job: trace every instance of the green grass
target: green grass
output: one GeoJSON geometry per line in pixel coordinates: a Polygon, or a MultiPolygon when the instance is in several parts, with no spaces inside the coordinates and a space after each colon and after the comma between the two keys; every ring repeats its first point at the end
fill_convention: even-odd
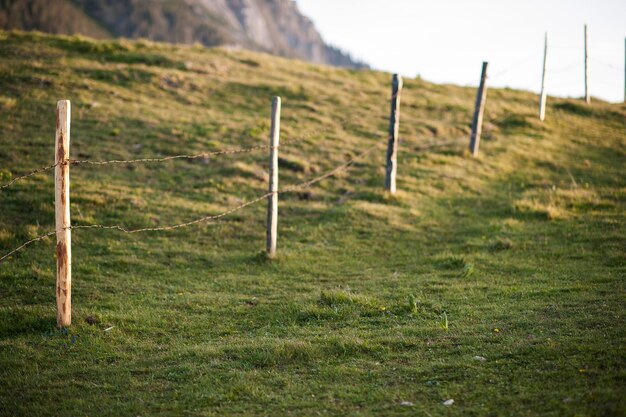
{"type": "MultiPolygon", "coordinates": [[[[392,198],[382,191],[391,75],[335,69],[246,52],[118,41],[96,42],[80,38],[0,32],[0,174],[2,181],[53,161],[56,99],[72,100],[72,158],[97,160],[199,152],[267,144],[271,96],[283,96],[282,139],[303,138],[301,142],[281,149],[280,183],[282,188],[324,173],[379,141],[382,146],[345,173],[314,186],[306,196],[282,195],[279,208],[279,259],[269,262],[263,257],[265,204],[258,204],[215,224],[156,234],[126,235],[114,231],[80,230],[73,231],[73,325],[67,330],[55,330],[55,267],[53,239],[37,243],[0,265],[0,415],[49,416],[225,415],[626,416],[626,256],[626,106],[594,101],[590,108],[576,100],[550,98],[546,123],[536,121],[536,95],[507,89],[489,91],[480,159],[466,154],[475,90],[406,79],[402,102],[398,194],[392,198]],[[460,137],[458,146],[424,152],[423,145],[460,137]]],[[[223,211],[266,192],[266,154],[262,152],[202,161],[111,167],[72,166],[71,210],[74,224],[104,223],[138,227],[172,224],[223,211]]],[[[40,174],[0,192],[0,249],[5,253],[23,241],[53,228],[53,176],[40,174]]]]}

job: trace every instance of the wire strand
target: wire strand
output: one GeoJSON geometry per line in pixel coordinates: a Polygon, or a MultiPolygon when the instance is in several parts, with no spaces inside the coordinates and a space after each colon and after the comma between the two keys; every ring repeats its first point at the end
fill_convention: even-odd
{"type": "Polygon", "coordinates": [[[593,61],[613,70],[621,72],[624,71],[624,68],[620,68],[611,64],[605,62],[600,60],[594,59],[592,59],[593,61]]]}
{"type": "Polygon", "coordinates": [[[227,151],[223,151],[207,152],[198,154],[184,155],[186,154],[176,155],[158,158],[144,158],[125,160],[110,160],[102,161],[80,160],[71,160],[69,161],[71,165],[84,165],[82,164],[102,166],[100,165],[123,164],[150,163],[158,163],[181,159],[186,159],[191,160],[216,156],[248,153],[263,149],[269,149],[269,145],[261,145],[244,149],[239,149],[227,151]]]}
{"type": "MultiPolygon", "coordinates": [[[[107,160],[103,161],[81,160],[75,160],[71,159],[67,161],[73,166],[86,165],[100,166],[104,165],[125,164],[148,163],[160,163],[174,160],[183,159],[191,160],[218,156],[223,155],[229,155],[249,153],[260,150],[267,150],[272,147],[268,145],[253,146],[255,147],[210,152],[206,152],[198,154],[191,154],[187,155],[183,154],[157,158],[144,158],[124,160],[107,160]]],[[[0,186],[0,190],[7,188],[17,182],[31,177],[35,175],[49,171],[57,167],[61,163],[56,163],[51,165],[36,169],[13,179],[7,183],[0,186]]],[[[308,136],[302,136],[302,137],[284,141],[278,146],[283,148],[298,143],[314,134],[313,132],[308,136]]]]}
{"type": "Polygon", "coordinates": [[[56,231],[52,231],[45,234],[39,236],[28,241],[27,241],[11,251],[0,258],[0,263],[4,262],[3,261],[19,251],[27,246],[31,244],[42,240],[55,234],[56,234],[56,231]]]}
{"type": "MultiPolygon", "coordinates": [[[[129,229],[120,225],[107,225],[97,224],[72,226],[63,228],[59,231],[66,230],[91,229],[110,230],[114,230],[129,234],[135,234],[139,233],[169,231],[183,228],[202,223],[213,222],[253,205],[273,195],[275,193],[269,192],[254,199],[243,203],[227,211],[214,215],[206,216],[190,221],[169,226],[154,227],[134,229],[129,229]]],[[[310,180],[291,186],[285,188],[276,192],[276,194],[283,194],[296,192],[310,187],[326,179],[331,177],[344,170],[349,170],[356,162],[369,154],[381,145],[377,143],[349,160],[324,174],[310,180]]],[[[56,231],[51,231],[25,242],[0,258],[0,263],[19,251],[28,246],[39,241],[56,234],[56,231]]],[[[421,151],[457,143],[457,139],[446,142],[431,144],[415,149],[421,151]]]]}
{"type": "Polygon", "coordinates": [[[551,74],[567,71],[576,67],[583,64],[584,62],[580,60],[566,66],[555,69],[548,69],[547,72],[551,74]]]}
{"type": "MultiPolygon", "coordinates": [[[[187,227],[194,225],[218,220],[259,202],[274,194],[270,192],[241,204],[229,210],[216,215],[207,216],[187,222],[169,226],[155,227],[135,229],[129,229],[123,226],[117,225],[110,225],[112,226],[97,224],[72,226],[61,229],[62,230],[92,229],[111,230],[116,230],[128,234],[134,234],[148,232],[152,232],[169,231],[187,227]]],[[[356,160],[361,158],[375,149],[379,145],[376,145],[329,172],[311,180],[287,188],[277,193],[281,194],[293,192],[312,186],[312,185],[332,176],[342,170],[350,167],[356,160]]],[[[0,263],[22,249],[34,243],[42,240],[55,234],[57,231],[51,231],[39,236],[24,243],[15,249],[0,257],[0,263]]]]}
{"type": "Polygon", "coordinates": [[[493,75],[488,76],[489,79],[492,79],[497,78],[515,69],[537,57],[538,53],[534,51],[534,53],[519,61],[509,66],[504,69],[499,71],[493,75]]]}
{"type": "Polygon", "coordinates": [[[0,185],[0,190],[10,187],[10,186],[19,181],[33,176],[40,173],[46,172],[53,169],[58,166],[58,162],[54,164],[49,166],[39,168],[21,176],[17,177],[5,184],[1,186],[0,185]]]}

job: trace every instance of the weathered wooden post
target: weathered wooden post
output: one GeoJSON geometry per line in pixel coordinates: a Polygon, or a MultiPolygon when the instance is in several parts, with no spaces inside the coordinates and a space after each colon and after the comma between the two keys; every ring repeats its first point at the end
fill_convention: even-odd
{"type": "Polygon", "coordinates": [[[62,100],[57,102],[55,149],[55,216],[57,244],[56,249],[56,262],[57,266],[56,281],[57,327],[65,327],[71,325],[71,249],[70,194],[70,178],[69,174],[71,107],[70,100],[62,100]]]}
{"type": "Polygon", "coordinates": [[[473,118],[472,129],[470,144],[470,151],[473,157],[477,157],[479,152],[479,148],[481,136],[485,102],[486,100],[487,88],[486,84],[487,76],[488,62],[483,62],[480,85],[479,86],[476,99],[475,110],[473,118]]]}
{"type": "Polygon", "coordinates": [[[539,117],[541,121],[545,121],[546,105],[547,98],[546,81],[546,70],[547,66],[548,46],[548,34],[546,31],[545,35],[544,54],[543,64],[542,79],[540,98],[539,101],[539,117]]]}
{"type": "Polygon", "coordinates": [[[584,28],[584,60],[585,82],[585,100],[587,104],[590,104],[591,100],[589,84],[589,56],[588,33],[588,27],[585,23],[584,28]]]}
{"type": "Polygon", "coordinates": [[[277,227],[278,205],[278,151],[280,136],[281,97],[274,97],[272,107],[270,141],[269,178],[269,194],[268,199],[267,228],[266,239],[266,250],[269,258],[273,258],[276,256],[277,244],[277,227]]]}
{"type": "Polygon", "coordinates": [[[401,93],[403,86],[403,81],[401,76],[397,74],[393,74],[392,88],[391,109],[389,131],[388,145],[386,159],[386,166],[385,189],[392,194],[396,193],[397,158],[399,137],[401,93]]]}

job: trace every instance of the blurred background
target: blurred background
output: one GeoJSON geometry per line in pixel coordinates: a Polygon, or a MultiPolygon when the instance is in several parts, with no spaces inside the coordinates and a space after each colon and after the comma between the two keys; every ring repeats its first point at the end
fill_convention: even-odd
{"type": "Polygon", "coordinates": [[[589,26],[590,86],[592,95],[610,101],[622,101],[624,97],[624,74],[626,23],[626,0],[524,0],[454,0],[434,1],[412,0],[298,0],[298,4],[304,13],[312,18],[325,38],[332,43],[346,49],[371,64],[374,68],[400,72],[407,76],[420,75],[429,81],[467,85],[478,84],[482,60],[490,61],[491,85],[536,91],[540,89],[544,39],[544,32],[549,31],[548,94],[569,97],[581,97],[584,93],[584,24],[589,26]]]}
{"type": "Polygon", "coordinates": [[[78,34],[98,38],[127,37],[179,43],[199,43],[207,46],[224,45],[255,50],[330,65],[358,68],[369,67],[414,77],[420,76],[429,81],[465,85],[477,85],[482,61],[490,61],[490,85],[536,91],[540,89],[544,36],[546,30],[550,37],[547,84],[549,95],[578,98],[584,94],[584,24],[589,25],[590,89],[592,95],[608,101],[621,102],[624,98],[624,64],[626,25],[626,0],[528,0],[523,2],[510,0],[446,0],[437,2],[416,0],[103,0],[1,0],[0,5],[0,29],[36,30],[59,34],[78,34]]]}

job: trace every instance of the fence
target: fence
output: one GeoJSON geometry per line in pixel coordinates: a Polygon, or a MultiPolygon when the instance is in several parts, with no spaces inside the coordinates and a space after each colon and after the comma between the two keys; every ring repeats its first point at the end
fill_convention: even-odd
{"type": "MultiPolygon", "coordinates": [[[[56,252],[56,281],[57,323],[59,327],[69,326],[71,322],[71,261],[72,257],[71,230],[90,229],[113,230],[128,234],[169,231],[188,227],[202,223],[214,222],[267,199],[266,252],[270,259],[276,257],[278,237],[278,199],[281,194],[299,192],[350,168],[357,161],[381,147],[378,142],[346,162],[319,176],[304,182],[279,189],[279,150],[298,142],[297,140],[280,143],[281,97],[274,97],[272,104],[270,138],[268,144],[245,148],[207,152],[198,154],[123,160],[90,161],[70,159],[71,105],[68,100],[62,100],[57,103],[56,115],[55,158],[54,164],[42,167],[17,177],[0,187],[0,192],[20,181],[36,175],[55,170],[55,229],[27,241],[0,257],[0,264],[29,245],[55,235],[57,239],[56,252]],[[181,159],[193,159],[250,153],[258,151],[269,151],[269,179],[267,192],[226,211],[177,224],[165,226],[131,229],[118,225],[93,224],[72,226],[70,214],[70,167],[84,165],[109,165],[159,163],[181,159]]],[[[397,159],[399,144],[400,108],[403,81],[401,76],[394,74],[392,82],[391,107],[387,143],[384,189],[391,194],[396,194],[397,159]]],[[[469,146],[472,157],[478,157],[484,112],[487,98],[488,63],[484,61],[477,93],[469,146]]],[[[539,118],[543,121],[546,115],[547,89],[546,82],[548,51],[548,37],[546,33],[544,47],[541,92],[539,98],[539,118]]],[[[587,32],[585,28],[585,102],[590,103],[588,77],[588,53],[587,32]]],[[[448,145],[454,142],[443,142],[422,147],[420,151],[448,145]]],[[[497,73],[494,78],[505,73],[513,66],[497,73]]],[[[574,66],[567,66],[564,71],[574,66]]]]}

